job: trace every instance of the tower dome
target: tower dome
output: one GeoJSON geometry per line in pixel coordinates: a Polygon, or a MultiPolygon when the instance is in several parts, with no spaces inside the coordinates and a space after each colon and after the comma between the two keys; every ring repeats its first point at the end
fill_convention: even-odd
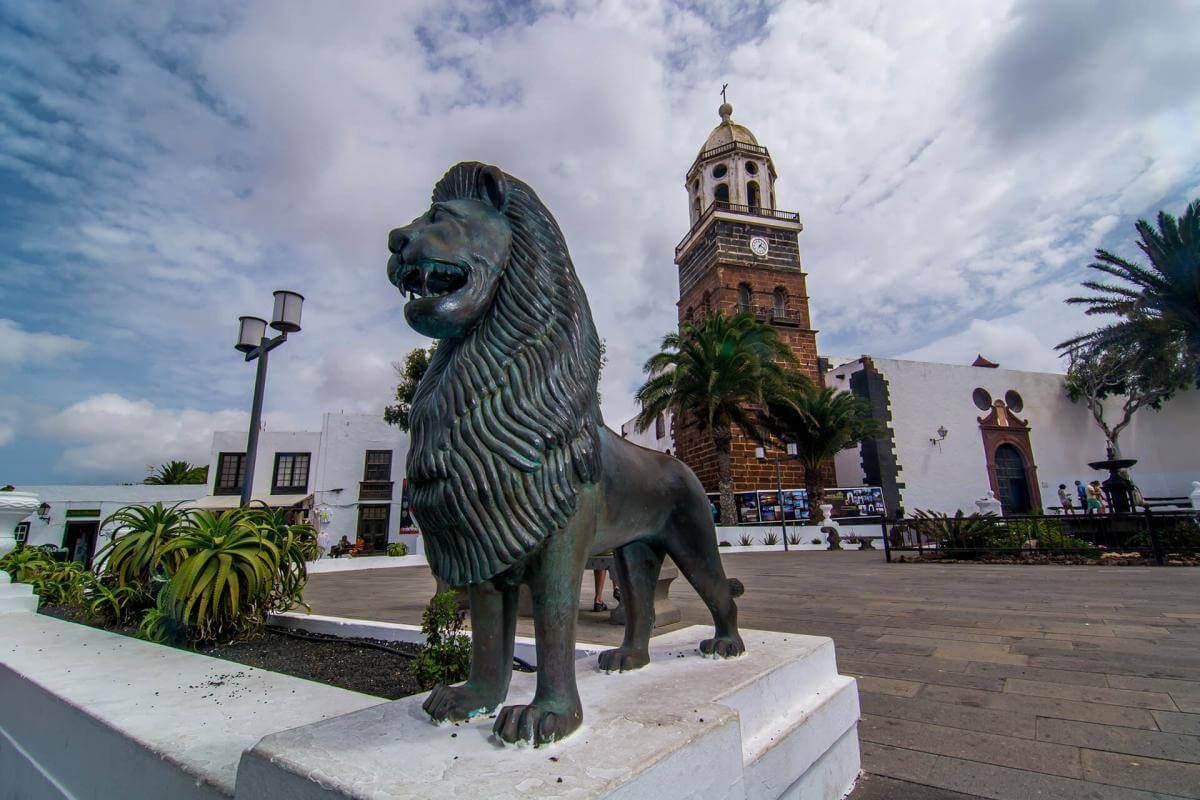
{"type": "Polygon", "coordinates": [[[776,177],[775,169],[767,148],[760,145],[754,134],[748,128],[732,121],[733,106],[726,101],[721,104],[718,110],[721,121],[709,134],[687,174],[686,181],[692,224],[699,221],[707,209],[715,204],[725,208],[740,206],[750,210],[773,210],[775,206],[774,182],[776,177]]]}
{"type": "Polygon", "coordinates": [[[733,109],[731,104],[725,102],[718,108],[721,121],[711,132],[701,149],[701,153],[734,142],[758,146],[757,139],[749,129],[742,125],[733,122],[731,118],[733,109]]]}

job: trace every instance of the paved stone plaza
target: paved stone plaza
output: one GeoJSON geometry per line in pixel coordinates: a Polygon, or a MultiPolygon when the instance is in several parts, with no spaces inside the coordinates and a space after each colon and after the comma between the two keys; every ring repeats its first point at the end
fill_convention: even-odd
{"type": "MultiPolygon", "coordinates": [[[[841,672],[858,677],[863,714],[860,728],[865,776],[851,800],[948,800],[1034,798],[1073,800],[1200,798],[1200,570],[1164,568],[884,564],[881,552],[728,553],[726,571],[746,583],[746,595],[739,600],[742,627],[830,636],[835,640],[841,672]]],[[[402,568],[312,575],[306,595],[315,613],[417,624],[435,583],[426,568],[402,568]]],[[[606,614],[583,613],[577,637],[583,642],[618,643],[622,629],[606,624],[606,614]]],[[[681,625],[708,623],[707,611],[682,579],[672,592],[684,612],[681,625]]],[[[590,609],[590,575],[580,596],[590,609]]],[[[519,633],[531,636],[531,621],[522,618],[519,633]]]]}

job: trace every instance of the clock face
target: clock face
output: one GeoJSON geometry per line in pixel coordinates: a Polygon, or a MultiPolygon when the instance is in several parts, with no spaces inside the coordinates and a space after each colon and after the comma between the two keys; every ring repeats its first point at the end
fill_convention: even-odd
{"type": "Polygon", "coordinates": [[[764,238],[759,236],[755,236],[750,239],[750,249],[756,256],[763,257],[767,255],[769,248],[768,241],[764,238]]]}

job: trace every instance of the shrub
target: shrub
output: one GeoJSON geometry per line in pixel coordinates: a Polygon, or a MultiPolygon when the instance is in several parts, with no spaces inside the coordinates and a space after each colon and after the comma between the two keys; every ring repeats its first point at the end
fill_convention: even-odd
{"type": "Polygon", "coordinates": [[[18,547],[4,556],[0,560],[0,569],[7,571],[14,582],[25,583],[30,582],[30,577],[40,569],[47,565],[55,563],[53,557],[44,549],[37,547],[18,547]]]}
{"type": "Polygon", "coordinates": [[[162,562],[164,546],[179,534],[180,530],[190,521],[191,512],[174,507],[165,508],[160,502],[148,507],[132,505],[121,508],[106,519],[104,525],[115,524],[114,538],[97,553],[95,562],[102,565],[99,575],[110,580],[116,588],[131,587],[149,592],[152,579],[165,577],[166,571],[162,562]]]}
{"type": "Polygon", "coordinates": [[[53,605],[83,606],[90,590],[95,581],[94,576],[78,563],[53,561],[40,566],[29,573],[27,582],[33,586],[34,591],[42,602],[53,605]]]}
{"type": "Polygon", "coordinates": [[[140,613],[153,604],[154,597],[151,591],[130,585],[122,586],[112,585],[98,578],[90,585],[87,602],[87,609],[91,617],[101,621],[110,627],[132,623],[140,613]]]}
{"type": "Polygon", "coordinates": [[[726,541],[723,541],[719,542],[718,547],[729,547],[731,546],[730,542],[726,541]]]}
{"type": "Polygon", "coordinates": [[[763,544],[770,546],[778,545],[780,540],[778,535],[772,532],[764,536],[763,540],[763,544]]]}
{"type": "Polygon", "coordinates": [[[426,643],[413,661],[414,674],[423,689],[430,689],[439,683],[449,685],[465,679],[469,675],[470,659],[470,639],[462,633],[465,613],[459,607],[457,592],[452,590],[434,595],[423,614],[422,631],[426,636],[426,643]]]}
{"type": "Polygon", "coordinates": [[[997,548],[996,540],[998,518],[993,514],[980,515],[976,512],[966,516],[960,508],[953,517],[936,511],[918,509],[911,524],[918,535],[935,544],[950,557],[975,558],[987,550],[997,548]]]}
{"type": "Polygon", "coordinates": [[[802,537],[798,533],[793,533],[788,535],[787,539],[790,545],[799,545],[802,541],[802,537]]]}
{"type": "Polygon", "coordinates": [[[822,540],[819,538],[815,537],[811,539],[811,544],[815,545],[819,545],[822,544],[822,540]]]}
{"type": "Polygon", "coordinates": [[[387,550],[387,555],[393,557],[402,557],[408,555],[408,549],[405,543],[399,542],[389,543],[387,550]]]}
{"type": "Polygon", "coordinates": [[[195,513],[179,535],[164,546],[162,556],[182,559],[169,579],[173,602],[159,603],[158,610],[172,615],[176,621],[190,628],[194,638],[201,641],[234,638],[259,632],[277,585],[281,581],[279,548],[261,531],[254,510],[232,509],[217,517],[206,511],[195,513]]]}
{"type": "Polygon", "coordinates": [[[739,546],[749,546],[753,545],[754,541],[753,537],[747,534],[742,534],[739,538],[739,546]]]}
{"type": "Polygon", "coordinates": [[[310,610],[303,600],[303,590],[307,581],[307,562],[319,557],[321,549],[314,529],[310,525],[289,523],[286,509],[271,509],[263,505],[250,508],[247,513],[248,522],[257,527],[264,540],[273,544],[278,553],[277,575],[272,587],[268,607],[271,611],[287,611],[299,604],[310,610]]]}

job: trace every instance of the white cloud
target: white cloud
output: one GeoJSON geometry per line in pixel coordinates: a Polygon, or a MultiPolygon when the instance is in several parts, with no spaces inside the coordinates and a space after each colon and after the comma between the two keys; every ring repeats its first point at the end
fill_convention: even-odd
{"type": "Polygon", "coordinates": [[[86,343],[75,338],[58,334],[25,331],[16,321],[0,318],[0,368],[15,368],[27,366],[35,366],[43,368],[55,368],[55,362],[68,358],[86,347],[86,343]]]}
{"type": "MultiPolygon", "coordinates": [[[[1163,5],[1150,15],[1122,2],[1100,15],[1037,2],[872,2],[703,4],[685,9],[665,0],[509,6],[432,1],[361,3],[351,9],[298,5],[281,15],[274,4],[53,11],[27,6],[22,35],[0,38],[0,62],[12,93],[0,92],[4,166],[55,201],[27,212],[17,248],[0,259],[17,285],[4,290],[85,331],[97,363],[110,358],[107,388],[154,400],[146,414],[169,433],[186,412],[217,415],[248,402],[250,376],[229,348],[237,314],[267,312],[272,288],[293,288],[306,294],[305,329],[272,356],[267,406],[312,425],[321,410],[379,410],[391,394],[391,363],[424,341],[403,324],[399,298],[384,280],[386,231],[422,212],[435,179],[459,159],[487,159],[529,182],[553,210],[565,233],[610,357],[601,388],[610,425],[630,417],[641,364],[676,318],[673,248],[688,227],[683,175],[717,117],[718,89],[727,80],[736,117],[770,148],[780,175],[778,203],[803,215],[802,248],[821,351],[970,360],[978,350],[1013,367],[1054,368],[1052,345],[1084,326],[1081,316],[1053,304],[1081,279],[1092,248],[1128,236],[1132,219],[1166,205],[1178,211],[1200,184],[1190,128],[1200,112],[1200,88],[1192,78],[1200,14],[1186,5],[1163,5]]],[[[109,443],[80,438],[63,459],[67,468],[100,469],[109,443]]],[[[146,453],[156,451],[134,431],[126,437],[146,453]]],[[[96,394],[79,381],[73,399],[96,394]]]]}
{"type": "MultiPolygon", "coordinates": [[[[37,427],[40,433],[66,444],[59,468],[75,476],[121,482],[136,481],[144,477],[148,466],[178,459],[201,465],[209,463],[212,435],[215,430],[242,430],[248,426],[248,414],[243,411],[230,410],[208,411],[160,408],[148,401],[127,398],[118,394],[106,393],[89,397],[39,420],[37,427]]],[[[295,420],[275,414],[269,420],[273,429],[290,429],[295,427],[295,420]]]]}

